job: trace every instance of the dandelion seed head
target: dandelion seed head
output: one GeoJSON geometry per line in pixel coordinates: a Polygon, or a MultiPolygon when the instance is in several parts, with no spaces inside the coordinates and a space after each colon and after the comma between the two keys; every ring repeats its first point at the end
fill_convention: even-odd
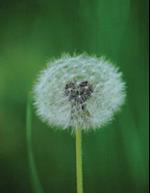
{"type": "Polygon", "coordinates": [[[120,108],[124,102],[125,98],[125,84],[122,79],[122,73],[109,61],[102,57],[100,58],[88,56],[89,55],[76,55],[74,56],[66,55],[52,62],[49,62],[47,68],[40,73],[38,78],[34,86],[33,92],[34,96],[34,104],[36,108],[38,114],[44,122],[46,122],[50,125],[55,125],[64,129],[72,127],[73,129],[80,128],[84,130],[100,128],[108,122],[111,121],[114,115],[120,108]]]}

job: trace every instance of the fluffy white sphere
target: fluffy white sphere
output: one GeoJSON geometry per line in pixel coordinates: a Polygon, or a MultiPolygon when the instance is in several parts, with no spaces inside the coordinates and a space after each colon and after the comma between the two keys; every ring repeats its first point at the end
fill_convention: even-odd
{"type": "Polygon", "coordinates": [[[47,68],[41,72],[35,85],[33,90],[34,98],[34,104],[37,110],[37,114],[41,117],[43,121],[48,123],[51,127],[52,125],[60,127],[64,129],[69,128],[94,129],[99,128],[111,120],[115,112],[119,110],[125,99],[125,85],[122,79],[122,75],[114,65],[103,57],[99,58],[95,57],[91,57],[83,54],[83,55],[74,56],[66,55],[61,58],[56,60],[49,63],[47,68]]]}

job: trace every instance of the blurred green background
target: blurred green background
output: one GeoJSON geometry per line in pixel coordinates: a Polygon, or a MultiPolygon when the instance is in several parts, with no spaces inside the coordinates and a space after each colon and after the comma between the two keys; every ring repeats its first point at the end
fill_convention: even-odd
{"type": "MultiPolygon", "coordinates": [[[[148,0],[13,0],[0,1],[0,193],[32,193],[32,186],[28,158],[26,135],[26,109],[27,95],[30,90],[38,72],[44,67],[46,62],[51,58],[60,56],[63,52],[78,53],[86,52],[90,54],[105,55],[120,66],[127,84],[128,95],[126,103],[122,111],[111,124],[93,133],[85,134],[83,138],[84,160],[84,179],[85,193],[148,193],[148,0]]],[[[33,150],[39,178],[45,193],[76,193],[75,174],[75,149],[74,138],[67,132],[55,131],[55,129],[49,128],[33,114],[33,150]]]]}

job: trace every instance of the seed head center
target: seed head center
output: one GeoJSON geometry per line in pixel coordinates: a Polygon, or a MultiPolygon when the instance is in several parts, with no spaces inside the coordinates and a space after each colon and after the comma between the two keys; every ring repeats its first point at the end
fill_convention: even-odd
{"type": "Polygon", "coordinates": [[[69,101],[70,101],[76,104],[80,104],[82,105],[86,103],[86,102],[91,96],[93,92],[93,88],[91,84],[90,85],[88,81],[83,81],[78,84],[75,82],[70,82],[66,84],[65,89],[65,96],[67,96],[69,101]]]}

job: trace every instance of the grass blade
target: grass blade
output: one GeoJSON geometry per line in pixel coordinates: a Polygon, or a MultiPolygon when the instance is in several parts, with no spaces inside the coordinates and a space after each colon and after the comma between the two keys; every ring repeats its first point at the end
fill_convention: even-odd
{"type": "Polygon", "coordinates": [[[44,193],[43,190],[43,189],[40,182],[37,171],[34,159],[32,147],[32,98],[30,94],[29,94],[27,102],[26,120],[26,129],[27,145],[28,157],[29,163],[29,167],[31,179],[31,182],[33,193],[44,193]]]}

